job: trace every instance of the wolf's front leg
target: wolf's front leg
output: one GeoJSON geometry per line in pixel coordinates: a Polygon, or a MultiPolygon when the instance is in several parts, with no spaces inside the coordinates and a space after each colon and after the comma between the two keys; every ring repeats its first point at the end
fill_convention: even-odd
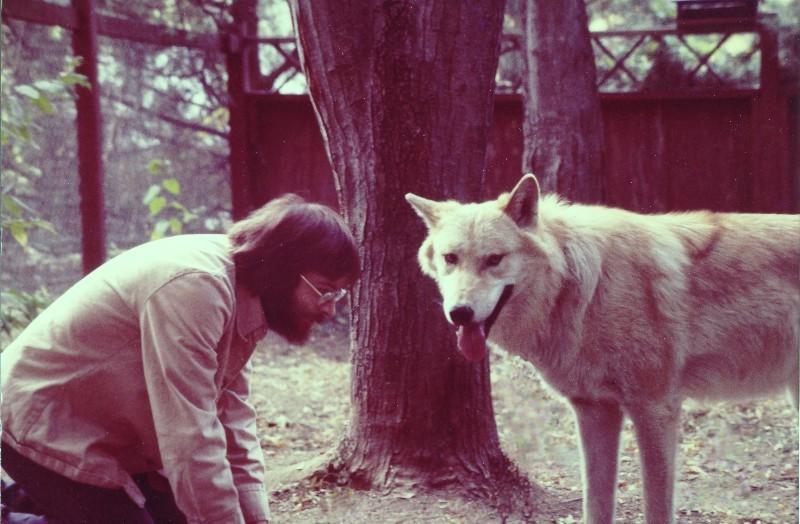
{"type": "Polygon", "coordinates": [[[669,524],[673,522],[673,510],[675,486],[675,466],[680,410],[680,403],[675,401],[659,403],[652,402],[627,408],[633,423],[639,448],[642,468],[646,524],[669,524]]]}
{"type": "Polygon", "coordinates": [[[612,403],[604,403],[580,399],[570,399],[576,415],[580,434],[583,460],[583,504],[584,522],[591,524],[607,524],[613,522],[614,516],[616,480],[619,440],[623,415],[619,405],[612,403]]]}

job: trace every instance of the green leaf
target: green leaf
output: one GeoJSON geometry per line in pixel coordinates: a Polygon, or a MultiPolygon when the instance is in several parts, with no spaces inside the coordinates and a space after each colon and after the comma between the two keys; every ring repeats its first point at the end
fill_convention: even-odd
{"type": "Polygon", "coordinates": [[[20,218],[22,215],[22,209],[21,207],[14,198],[8,195],[3,195],[2,199],[3,209],[5,211],[15,218],[20,218]]]}
{"type": "Polygon", "coordinates": [[[41,229],[43,229],[54,234],[58,233],[56,229],[49,221],[38,219],[31,222],[36,226],[41,229]]]}
{"type": "Polygon", "coordinates": [[[159,214],[163,209],[166,206],[167,202],[165,198],[159,196],[153,199],[149,204],[150,215],[155,216],[159,214]]]}
{"type": "Polygon", "coordinates": [[[41,111],[46,114],[51,114],[55,113],[55,108],[47,97],[42,94],[34,101],[41,111]]]}
{"type": "Polygon", "coordinates": [[[12,223],[8,226],[12,235],[18,243],[22,246],[27,246],[28,240],[27,228],[25,222],[17,221],[12,223]]]}
{"type": "Polygon", "coordinates": [[[147,166],[147,170],[154,176],[160,175],[162,170],[164,166],[164,161],[161,159],[154,159],[149,162],[147,166]]]}
{"type": "Polygon", "coordinates": [[[42,92],[53,94],[58,94],[63,93],[64,87],[62,83],[55,82],[50,80],[40,80],[33,83],[36,89],[42,92]]]}
{"type": "Polygon", "coordinates": [[[169,221],[170,229],[173,234],[180,234],[182,231],[183,223],[179,220],[176,218],[171,218],[169,221]]]}
{"type": "Polygon", "coordinates": [[[181,191],[181,187],[179,181],[174,178],[169,178],[162,181],[162,186],[173,195],[179,195],[181,191]]]}
{"type": "MultiPolygon", "coordinates": [[[[10,195],[15,187],[19,183],[22,176],[14,169],[8,168],[2,170],[2,184],[0,184],[0,191],[4,195],[10,195]]],[[[24,180],[20,183],[24,185],[24,180]]]]}
{"type": "Polygon", "coordinates": [[[155,225],[151,234],[151,239],[154,240],[158,239],[163,238],[167,230],[170,226],[169,222],[165,220],[159,220],[155,225]]]}
{"type": "Polygon", "coordinates": [[[26,85],[15,86],[14,90],[18,93],[32,99],[37,99],[40,95],[39,91],[31,86],[26,85]]]}
{"type": "Polygon", "coordinates": [[[160,193],[161,187],[157,185],[151,185],[148,189],[143,198],[142,203],[146,205],[150,204],[153,199],[160,193]]]}
{"type": "Polygon", "coordinates": [[[68,56],[65,61],[65,66],[64,71],[72,71],[83,63],[83,58],[80,56],[68,56]]]}
{"type": "Polygon", "coordinates": [[[22,309],[24,303],[19,293],[14,290],[10,290],[1,292],[2,298],[2,303],[9,308],[22,309]]]}
{"type": "Polygon", "coordinates": [[[52,26],[49,30],[49,37],[54,41],[60,41],[63,39],[63,35],[65,31],[64,28],[57,26],[52,26]]]}
{"type": "Polygon", "coordinates": [[[22,140],[26,142],[30,142],[32,138],[29,127],[25,125],[21,125],[16,128],[16,133],[18,137],[22,140]]]}
{"type": "Polygon", "coordinates": [[[15,203],[25,211],[27,211],[33,214],[37,214],[36,213],[35,209],[34,209],[25,203],[24,201],[13,195],[8,195],[15,203]]]}
{"type": "Polygon", "coordinates": [[[26,166],[25,165],[26,173],[37,178],[40,178],[43,174],[40,168],[37,167],[33,165],[28,164],[26,166]]]}
{"type": "Polygon", "coordinates": [[[59,74],[59,80],[64,84],[69,86],[74,85],[80,85],[87,88],[91,89],[91,85],[88,80],[86,76],[71,72],[68,72],[59,74]]]}

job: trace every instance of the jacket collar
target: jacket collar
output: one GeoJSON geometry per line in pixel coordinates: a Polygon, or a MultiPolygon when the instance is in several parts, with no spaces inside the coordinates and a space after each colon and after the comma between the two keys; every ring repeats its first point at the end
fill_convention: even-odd
{"type": "Polygon", "coordinates": [[[237,283],[236,288],[237,314],[236,322],[238,335],[244,339],[253,339],[258,340],[262,338],[266,335],[268,328],[259,297],[253,294],[242,285],[237,283]]]}

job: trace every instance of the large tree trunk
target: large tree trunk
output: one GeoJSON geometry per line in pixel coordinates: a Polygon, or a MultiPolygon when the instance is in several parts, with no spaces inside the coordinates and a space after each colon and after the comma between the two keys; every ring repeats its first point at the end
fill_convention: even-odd
{"type": "Polygon", "coordinates": [[[588,202],[599,202],[604,198],[602,117],[596,85],[596,71],[584,0],[567,0],[556,2],[549,0],[527,0],[522,14],[525,48],[526,75],[523,83],[525,104],[523,171],[536,174],[544,192],[556,192],[573,200],[588,202]]]}
{"type": "Polygon", "coordinates": [[[492,114],[494,76],[498,60],[503,1],[370,1],[343,3],[337,0],[294,1],[293,6],[295,28],[309,88],[334,172],[340,206],[354,230],[363,257],[363,273],[352,294],[352,421],[337,458],[339,478],[364,487],[386,485],[408,477],[429,486],[461,486],[474,493],[491,494],[499,481],[515,478],[499,444],[492,406],[488,360],[471,365],[456,352],[454,332],[446,323],[434,285],[417,270],[417,250],[424,236],[424,227],[402,197],[407,191],[433,198],[477,199],[482,187],[489,129],[492,114]]]}

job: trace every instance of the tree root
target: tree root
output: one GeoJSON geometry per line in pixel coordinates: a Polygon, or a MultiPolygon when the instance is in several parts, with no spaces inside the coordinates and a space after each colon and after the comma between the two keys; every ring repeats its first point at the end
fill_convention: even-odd
{"type": "Polygon", "coordinates": [[[314,486],[346,486],[359,490],[373,490],[385,495],[400,492],[409,493],[420,492],[462,497],[466,500],[479,501],[496,510],[503,521],[512,517],[516,520],[532,521],[539,512],[541,504],[551,508],[555,502],[547,492],[532,481],[504,456],[494,460],[495,464],[477,466],[463,461],[450,461],[447,467],[432,470],[410,466],[390,465],[385,472],[371,476],[369,466],[361,459],[355,469],[342,453],[343,447],[331,449],[318,457],[277,470],[269,471],[270,489],[274,491],[288,491],[299,485],[314,486]]]}

